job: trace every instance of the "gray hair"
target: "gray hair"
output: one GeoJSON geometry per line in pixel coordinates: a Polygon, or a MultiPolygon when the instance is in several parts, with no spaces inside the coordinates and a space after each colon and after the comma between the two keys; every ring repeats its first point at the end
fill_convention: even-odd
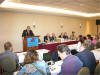
{"type": "Polygon", "coordinates": [[[57,51],[61,52],[61,53],[65,52],[67,56],[69,53],[70,55],[70,50],[66,44],[62,44],[57,46],[57,51]]]}

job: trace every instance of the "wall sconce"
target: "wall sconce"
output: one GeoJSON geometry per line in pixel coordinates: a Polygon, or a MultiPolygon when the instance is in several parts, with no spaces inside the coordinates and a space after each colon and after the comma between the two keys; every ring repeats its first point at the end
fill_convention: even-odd
{"type": "Polygon", "coordinates": [[[34,21],[33,25],[33,28],[36,28],[36,23],[34,21]]]}
{"type": "Polygon", "coordinates": [[[61,22],[60,27],[61,28],[63,28],[63,24],[61,22]]]}
{"type": "Polygon", "coordinates": [[[82,24],[80,24],[80,29],[82,26],[82,24]]]}

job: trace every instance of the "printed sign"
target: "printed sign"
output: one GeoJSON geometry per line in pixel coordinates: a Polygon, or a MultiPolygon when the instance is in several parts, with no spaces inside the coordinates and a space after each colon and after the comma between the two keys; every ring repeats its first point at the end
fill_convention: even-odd
{"type": "Polygon", "coordinates": [[[38,37],[31,37],[27,38],[27,47],[31,47],[38,46],[38,37]]]}

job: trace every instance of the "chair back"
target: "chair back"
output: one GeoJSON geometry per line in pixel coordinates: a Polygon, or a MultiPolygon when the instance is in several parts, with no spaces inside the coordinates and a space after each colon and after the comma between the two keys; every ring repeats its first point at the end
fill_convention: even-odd
{"type": "Polygon", "coordinates": [[[50,61],[51,59],[51,53],[49,51],[48,53],[44,53],[43,56],[43,60],[46,61],[50,61]]]}
{"type": "Polygon", "coordinates": [[[0,63],[0,64],[2,67],[4,72],[2,73],[5,75],[13,75],[13,72],[17,71],[16,70],[16,61],[12,58],[9,56],[5,57],[4,57],[0,63]]]}
{"type": "Polygon", "coordinates": [[[97,42],[96,44],[96,48],[100,48],[100,42],[97,42]]]}
{"type": "Polygon", "coordinates": [[[100,62],[96,67],[94,74],[95,75],[100,75],[100,62]]]}
{"type": "Polygon", "coordinates": [[[90,75],[90,71],[87,67],[83,67],[82,70],[81,68],[77,75],[90,75]]]}
{"type": "Polygon", "coordinates": [[[90,46],[89,44],[88,50],[90,51],[95,49],[95,46],[92,42],[90,46]]]}

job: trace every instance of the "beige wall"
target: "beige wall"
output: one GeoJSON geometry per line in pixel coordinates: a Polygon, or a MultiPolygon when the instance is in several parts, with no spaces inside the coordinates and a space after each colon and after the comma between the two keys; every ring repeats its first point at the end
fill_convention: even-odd
{"type": "MultiPolygon", "coordinates": [[[[92,34],[93,36],[97,35],[97,30],[96,19],[92,19],[91,21],[90,19],[86,21],[86,30],[85,34],[92,34]]],[[[100,25],[98,25],[98,33],[100,33],[100,25]]]]}
{"type": "Polygon", "coordinates": [[[55,32],[57,36],[62,32],[67,32],[69,36],[71,33],[71,31],[75,31],[76,33],[76,35],[82,34],[85,35],[86,33],[85,34],[86,30],[86,26],[87,20],[83,18],[68,17],[56,16],[45,15],[33,14],[27,14],[21,13],[5,12],[0,12],[0,52],[3,52],[4,51],[3,46],[4,42],[7,41],[7,40],[12,42],[14,47],[14,51],[17,52],[22,51],[22,39],[21,34],[22,36],[22,31],[28,26],[26,25],[30,25],[32,29],[35,34],[36,35],[40,35],[40,39],[43,40],[43,36],[47,33],[49,32],[50,33],[55,32]],[[34,22],[36,24],[36,28],[33,27],[34,22]],[[63,28],[60,28],[60,25],[63,24],[63,28]],[[82,24],[82,26],[80,29],[80,24],[82,24]]]}

